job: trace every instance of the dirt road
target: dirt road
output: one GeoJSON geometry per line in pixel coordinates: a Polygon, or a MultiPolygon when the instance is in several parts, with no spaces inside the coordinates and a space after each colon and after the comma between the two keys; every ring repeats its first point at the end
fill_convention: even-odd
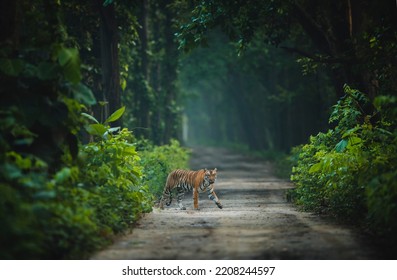
{"type": "Polygon", "coordinates": [[[218,177],[215,190],[224,207],[220,209],[204,194],[200,194],[199,211],[193,210],[192,194],[185,194],[184,204],[188,210],[177,210],[176,202],[162,211],[156,209],[142,218],[132,232],[121,237],[110,247],[92,256],[93,259],[371,259],[372,252],[361,244],[361,239],[349,229],[330,222],[313,214],[298,211],[294,205],[285,200],[285,190],[293,187],[291,183],[274,177],[269,163],[247,157],[220,149],[205,148],[196,150],[191,165],[192,169],[209,168],[218,167],[218,177]]]}

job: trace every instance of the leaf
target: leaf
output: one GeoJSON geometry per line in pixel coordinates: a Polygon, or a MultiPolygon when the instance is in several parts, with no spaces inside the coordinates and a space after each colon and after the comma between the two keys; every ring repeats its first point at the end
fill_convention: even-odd
{"type": "Polygon", "coordinates": [[[8,157],[14,161],[17,166],[21,169],[30,169],[32,166],[32,162],[30,158],[21,156],[21,155],[13,151],[7,153],[7,157],[8,157]]]}
{"type": "Polygon", "coordinates": [[[126,79],[122,78],[120,80],[120,85],[123,92],[126,88],[127,84],[127,83],[126,79]]]}
{"type": "Polygon", "coordinates": [[[114,112],[105,122],[106,123],[113,122],[119,119],[123,114],[125,110],[125,106],[122,107],[114,112]]]}
{"type": "Polygon", "coordinates": [[[56,78],[57,76],[57,71],[56,67],[60,67],[55,64],[46,62],[42,62],[38,65],[37,69],[37,73],[36,74],[39,79],[44,80],[51,80],[56,78]]]}
{"type": "Polygon", "coordinates": [[[357,126],[353,128],[346,131],[342,136],[342,138],[346,138],[352,135],[354,135],[354,133],[363,128],[359,126],[357,126]]]}
{"type": "Polygon", "coordinates": [[[314,173],[320,171],[322,168],[322,162],[318,162],[320,163],[313,164],[309,170],[309,173],[314,173]]]}
{"type": "Polygon", "coordinates": [[[121,127],[112,127],[114,128],[110,128],[106,131],[109,133],[114,133],[120,131],[121,127]]]}
{"type": "Polygon", "coordinates": [[[41,199],[45,200],[55,198],[56,196],[56,192],[52,190],[50,191],[41,191],[34,194],[33,197],[36,199],[41,199]]]}
{"type": "Polygon", "coordinates": [[[77,49],[67,48],[61,48],[58,54],[58,61],[60,65],[60,66],[64,66],[71,61],[75,59],[77,55],[78,57],[78,53],[77,49]]]}
{"type": "Polygon", "coordinates": [[[22,170],[15,165],[13,164],[6,163],[2,165],[2,174],[6,179],[11,180],[19,178],[22,176],[22,170]]]}
{"type": "Polygon", "coordinates": [[[111,135],[116,132],[120,131],[121,127],[114,127],[112,128],[108,128],[106,132],[103,134],[103,138],[106,140],[107,140],[110,138],[107,136],[111,135]]]}
{"type": "Polygon", "coordinates": [[[24,64],[22,60],[18,59],[0,59],[0,71],[7,75],[15,77],[19,75],[22,71],[24,67],[24,64]]]}
{"type": "Polygon", "coordinates": [[[133,155],[131,156],[137,155],[137,153],[135,149],[135,147],[127,147],[124,149],[124,153],[128,154],[129,155],[133,155]]]}
{"type": "Polygon", "coordinates": [[[28,138],[23,138],[15,140],[14,143],[16,145],[30,145],[34,142],[34,138],[32,137],[26,137],[28,138]]]}
{"type": "Polygon", "coordinates": [[[67,80],[75,84],[77,84],[82,79],[80,69],[80,64],[81,64],[78,50],[73,48],[63,48],[59,51],[58,56],[58,61],[60,65],[61,67],[62,65],[64,75],[67,80]]]}
{"type": "Polygon", "coordinates": [[[113,3],[113,0],[105,0],[103,4],[104,8],[105,7],[113,3]]]}
{"type": "Polygon", "coordinates": [[[57,183],[62,183],[66,181],[71,175],[71,169],[67,167],[65,167],[63,168],[55,174],[54,178],[56,182],[57,183]]]}
{"type": "MultiPolygon", "coordinates": [[[[37,66],[34,65],[29,63],[26,63],[23,70],[23,75],[26,77],[37,77],[41,74],[38,73],[40,72],[37,66]]],[[[0,64],[1,66],[1,61],[0,64]]]]}
{"type": "Polygon", "coordinates": [[[91,120],[98,124],[99,123],[96,118],[89,114],[85,113],[81,113],[81,115],[89,119],[90,120],[91,120]]]}
{"type": "Polygon", "coordinates": [[[338,143],[336,144],[335,149],[336,151],[340,153],[341,152],[343,152],[346,148],[349,142],[347,141],[349,140],[343,139],[338,143]]]}
{"type": "Polygon", "coordinates": [[[375,128],[376,130],[384,134],[391,136],[394,134],[389,131],[381,128],[375,128]]]}
{"type": "Polygon", "coordinates": [[[362,143],[362,139],[358,137],[354,136],[350,137],[349,136],[349,140],[348,142],[349,146],[352,146],[357,145],[361,143],[362,143]]]}
{"type": "Polygon", "coordinates": [[[97,124],[92,124],[86,127],[87,132],[92,135],[101,136],[105,134],[107,130],[107,129],[103,124],[99,124],[99,123],[97,124]]]}
{"type": "Polygon", "coordinates": [[[64,75],[66,79],[67,80],[72,83],[76,84],[80,82],[82,78],[79,66],[71,64],[68,64],[67,67],[64,68],[64,75]]]}
{"type": "Polygon", "coordinates": [[[81,83],[77,83],[79,84],[74,84],[70,86],[70,88],[75,99],[76,99],[80,102],[90,106],[96,104],[96,100],[90,88],[81,83]]]}

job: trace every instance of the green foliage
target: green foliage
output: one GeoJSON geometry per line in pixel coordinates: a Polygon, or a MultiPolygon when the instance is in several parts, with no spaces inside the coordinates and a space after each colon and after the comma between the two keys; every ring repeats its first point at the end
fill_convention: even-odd
{"type": "Polygon", "coordinates": [[[372,104],[364,94],[345,86],[345,95],[334,107],[329,121],[337,122],[336,127],[326,133],[320,133],[310,138],[310,142],[294,151],[300,156],[294,168],[291,178],[296,184],[295,196],[297,203],[306,209],[329,213],[356,223],[366,223],[369,228],[375,232],[395,237],[397,232],[397,223],[395,219],[397,212],[397,190],[395,180],[397,173],[397,125],[395,116],[396,112],[396,98],[387,96],[379,96],[372,104]],[[373,103],[373,112],[368,110],[373,103]]]}
{"type": "Polygon", "coordinates": [[[4,228],[0,236],[1,253],[0,258],[25,258],[72,259],[88,257],[91,252],[110,242],[113,235],[121,232],[129,227],[140,217],[141,213],[151,211],[153,200],[163,186],[167,175],[171,169],[187,167],[188,154],[175,140],[169,145],[157,147],[141,142],[140,145],[143,150],[139,155],[134,144],[136,140],[128,129],[112,129],[108,124],[120,118],[124,112],[124,107],[116,111],[102,124],[90,115],[81,112],[81,107],[77,101],[64,97],[66,107],[70,110],[63,121],[68,124],[64,129],[78,131],[77,126],[83,127],[87,120],[102,127],[103,133],[92,132],[96,140],[85,145],[80,145],[78,154],[73,157],[67,144],[61,146],[61,153],[49,163],[44,159],[46,154],[19,151],[19,146],[30,146],[35,144],[41,135],[33,132],[18,118],[18,111],[13,107],[1,111],[2,117],[0,122],[2,147],[0,177],[2,182],[0,186],[0,219],[4,228]]]}
{"type": "MultiPolygon", "coordinates": [[[[147,166],[135,146],[136,140],[129,130],[110,126],[125,113],[125,107],[121,107],[102,122],[87,113],[88,107],[97,104],[91,87],[99,97],[102,93],[100,60],[92,50],[99,34],[97,14],[93,14],[91,5],[78,2],[18,1],[0,12],[1,16],[10,15],[6,20],[10,25],[0,40],[0,160],[0,259],[75,259],[86,258],[95,250],[109,243],[115,235],[130,227],[143,213],[151,211],[154,196],[151,190],[156,183],[163,185],[164,175],[157,165],[147,166]],[[67,27],[61,21],[71,19],[67,27]],[[36,28],[36,22],[42,23],[41,28],[36,28]],[[86,145],[81,143],[90,140],[86,145]]],[[[167,147],[156,148],[150,145],[143,153],[149,157],[165,157],[160,160],[168,168],[185,167],[176,155],[187,157],[178,143],[173,143],[167,147]]],[[[119,29],[123,37],[121,49],[128,49],[128,57],[136,51],[137,31],[126,24],[119,29]],[[135,30],[131,36],[127,36],[128,32],[135,30]]],[[[128,14],[128,22],[139,26],[133,12],[125,9],[122,15],[128,14]]],[[[125,70],[133,59],[129,58],[121,63],[125,70]]],[[[121,11],[127,4],[121,2],[116,8],[121,11]]],[[[104,5],[113,5],[115,1],[104,1],[104,5]]],[[[122,86],[127,92],[127,85],[125,79],[122,86]]],[[[163,98],[173,102],[172,98],[163,98]]],[[[169,68],[163,71],[169,73],[169,68]]],[[[169,92],[174,93],[170,87],[169,92]]]]}
{"type": "MultiPolygon", "coordinates": [[[[148,166],[138,153],[135,146],[136,141],[131,132],[111,125],[120,119],[127,107],[121,107],[102,122],[87,113],[88,107],[97,104],[91,87],[99,97],[103,94],[101,61],[97,56],[96,46],[99,35],[98,18],[90,5],[74,1],[61,2],[57,1],[18,1],[0,12],[9,25],[0,40],[0,221],[2,228],[0,235],[0,259],[56,259],[85,258],[94,250],[110,242],[114,234],[120,233],[135,222],[143,212],[151,211],[153,196],[152,189],[157,183],[163,185],[164,173],[173,168],[186,166],[187,155],[177,142],[158,148],[150,145],[143,153],[149,157],[158,157],[167,168],[164,172],[155,164],[148,166]],[[81,136],[92,141],[83,146],[81,136]],[[41,23],[40,28],[36,28],[37,21],[41,23]],[[82,33],[81,25],[86,27],[82,33]]],[[[127,51],[120,64],[124,70],[121,86],[127,92],[128,65],[141,63],[137,51],[139,25],[135,15],[138,4],[132,6],[121,1],[114,6],[124,25],[118,27],[121,35],[120,48],[127,51]]],[[[156,94],[171,104],[158,101],[165,109],[168,121],[166,128],[173,133],[162,136],[161,141],[166,141],[175,134],[174,130],[177,124],[173,123],[175,111],[174,89],[177,61],[169,52],[172,48],[172,32],[167,32],[169,41],[162,44],[168,47],[162,56],[170,58],[166,67],[153,66],[159,76],[163,73],[174,74],[174,78],[168,78],[156,84],[165,91],[156,94]]],[[[145,84],[132,66],[130,75],[139,83],[145,84]]],[[[171,21],[166,25],[159,22],[162,32],[171,26],[171,21]]],[[[103,6],[115,4],[115,1],[105,0],[103,6]]],[[[165,126],[159,119],[156,123],[161,127],[165,126]]],[[[153,1],[151,5],[160,11],[153,1]]]]}
{"type": "Polygon", "coordinates": [[[126,129],[122,129],[119,133],[113,134],[109,134],[107,138],[99,141],[90,143],[83,147],[81,154],[82,161],[80,167],[80,171],[82,174],[80,181],[82,187],[92,190],[96,195],[91,203],[91,207],[95,207],[99,223],[102,228],[110,229],[116,233],[125,229],[134,223],[142,212],[147,212],[151,211],[151,206],[152,196],[144,185],[142,185],[142,169],[139,162],[140,158],[133,145],[134,139],[131,133],[126,129]]]}
{"type": "Polygon", "coordinates": [[[1,251],[0,258],[78,258],[86,255],[100,244],[98,240],[97,225],[92,219],[93,211],[87,204],[81,203],[87,200],[87,191],[78,188],[75,184],[79,175],[78,169],[74,164],[78,155],[78,143],[77,134],[83,120],[79,112],[86,106],[94,104],[95,100],[90,90],[80,82],[80,67],[78,50],[66,48],[61,44],[53,44],[49,49],[28,48],[19,50],[19,58],[13,58],[13,54],[5,47],[0,52],[3,60],[8,62],[0,71],[2,84],[0,99],[0,143],[1,147],[0,162],[0,220],[2,224],[2,232],[0,236],[1,251]],[[69,186],[65,187],[66,182],[73,182],[69,186]]]}
{"type": "Polygon", "coordinates": [[[180,146],[179,142],[172,139],[170,145],[156,146],[148,145],[147,142],[144,146],[144,149],[140,154],[142,158],[141,163],[143,167],[143,175],[144,173],[143,181],[145,185],[147,185],[151,193],[157,198],[161,197],[168,174],[175,169],[187,169],[188,167],[189,151],[186,149],[180,146]]]}
{"type": "Polygon", "coordinates": [[[66,79],[75,84],[81,81],[80,64],[81,64],[78,50],[73,48],[61,48],[58,54],[58,59],[59,63],[63,68],[63,72],[66,79]]]}
{"type": "Polygon", "coordinates": [[[262,38],[270,43],[277,44],[287,36],[290,25],[288,6],[283,1],[240,1],[205,0],[195,2],[190,16],[180,23],[180,30],[176,34],[179,44],[179,48],[188,51],[200,44],[206,46],[208,37],[208,31],[217,27],[226,33],[235,44],[240,52],[245,49],[254,37],[256,31],[259,29],[266,35],[262,38]]]}
{"type": "Polygon", "coordinates": [[[125,106],[124,106],[114,112],[107,118],[103,124],[98,121],[95,117],[86,113],[82,113],[81,115],[91,121],[96,122],[93,124],[86,125],[86,129],[88,133],[94,136],[101,138],[107,139],[109,135],[110,134],[119,130],[121,128],[119,127],[111,128],[109,124],[109,123],[114,122],[121,118],[121,117],[125,111],[125,106]]]}
{"type": "Polygon", "coordinates": [[[250,150],[262,151],[267,150],[288,151],[292,146],[303,143],[309,135],[327,127],[328,113],[324,108],[330,107],[335,101],[335,91],[329,86],[330,82],[324,74],[301,76],[301,71],[298,65],[287,55],[281,50],[263,43],[262,37],[257,36],[253,40],[249,49],[236,58],[235,48],[230,44],[222,33],[218,31],[209,34],[210,43],[208,48],[197,48],[181,60],[180,82],[181,88],[186,95],[185,108],[188,126],[188,145],[215,145],[238,144],[248,146],[250,150]]]}
{"type": "Polygon", "coordinates": [[[181,102],[181,96],[177,81],[179,61],[179,55],[174,36],[177,29],[176,17],[183,12],[173,4],[182,4],[182,2],[149,0],[139,2],[118,1],[116,7],[119,23],[123,23],[120,27],[120,55],[122,99],[123,104],[133,104],[126,113],[123,119],[124,124],[131,129],[138,138],[143,137],[150,140],[157,145],[169,143],[171,139],[180,139],[182,109],[181,102]]]}

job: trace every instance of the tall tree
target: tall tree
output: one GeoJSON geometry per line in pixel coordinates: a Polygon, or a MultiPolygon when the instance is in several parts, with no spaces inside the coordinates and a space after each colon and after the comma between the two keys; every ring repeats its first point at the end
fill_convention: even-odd
{"type": "Polygon", "coordinates": [[[189,48],[204,38],[209,28],[220,26],[242,49],[251,41],[255,34],[260,33],[265,41],[283,48],[288,51],[299,55],[311,64],[327,64],[332,71],[333,79],[337,91],[343,94],[342,85],[348,83],[373,97],[384,89],[396,89],[396,60],[397,46],[396,42],[397,32],[397,10],[395,1],[385,0],[375,2],[350,0],[342,1],[320,1],[310,0],[288,1],[267,1],[257,0],[243,1],[206,0],[197,2],[190,21],[183,24],[179,36],[182,48],[189,48]],[[311,44],[296,45],[296,42],[286,40],[298,30],[301,35],[309,40],[311,44]]]}
{"type": "Polygon", "coordinates": [[[18,28],[18,21],[20,18],[19,9],[20,5],[19,1],[0,1],[0,23],[2,27],[0,31],[0,43],[6,43],[4,42],[12,43],[14,46],[18,44],[19,39],[18,28]]]}
{"type": "Polygon", "coordinates": [[[133,109],[133,115],[129,120],[129,125],[134,128],[138,137],[141,136],[148,138],[157,144],[167,143],[172,138],[179,138],[180,110],[178,110],[178,89],[176,85],[179,54],[178,53],[174,35],[176,30],[174,25],[175,15],[175,11],[172,5],[173,1],[157,1],[143,0],[136,3],[136,13],[139,26],[137,29],[138,37],[136,44],[135,56],[129,65],[129,70],[127,87],[124,99],[133,109]]]}
{"type": "Polygon", "coordinates": [[[163,76],[162,83],[165,104],[163,104],[164,108],[164,133],[162,141],[163,143],[167,143],[172,138],[178,138],[178,133],[177,133],[180,115],[179,117],[180,112],[177,108],[178,91],[176,87],[177,76],[178,60],[179,62],[177,47],[174,35],[175,31],[174,26],[174,12],[171,6],[172,1],[170,0],[160,2],[159,9],[163,11],[164,15],[163,26],[164,26],[162,35],[164,39],[164,48],[162,76],[163,76]]]}
{"type": "Polygon", "coordinates": [[[180,71],[181,90],[190,96],[186,104],[186,112],[189,119],[189,144],[244,144],[253,150],[282,150],[287,151],[293,146],[305,142],[310,134],[326,128],[328,124],[327,110],[333,103],[335,95],[325,70],[320,68],[315,74],[303,75],[299,65],[292,60],[290,55],[281,50],[263,43],[259,36],[253,39],[250,47],[238,57],[233,45],[229,44],[219,30],[208,35],[209,43],[207,47],[195,49],[182,59],[180,71]]]}
{"type": "MultiPolygon", "coordinates": [[[[105,118],[111,113],[115,111],[121,107],[120,86],[120,77],[119,54],[119,48],[118,23],[117,25],[114,3],[107,5],[104,4],[103,0],[94,0],[96,3],[96,7],[100,17],[100,37],[100,55],[102,78],[102,86],[104,101],[108,102],[105,112],[105,118]]],[[[116,125],[120,125],[120,119],[114,124],[116,125]]]]}
{"type": "Polygon", "coordinates": [[[151,136],[150,135],[148,130],[150,127],[150,111],[151,107],[150,92],[150,77],[149,54],[149,0],[140,0],[138,6],[138,21],[141,27],[138,29],[139,39],[139,51],[140,61],[137,61],[138,65],[137,72],[131,74],[137,74],[140,80],[137,81],[138,85],[135,89],[135,106],[137,106],[136,116],[135,116],[138,120],[138,126],[144,129],[139,131],[139,133],[147,137],[151,136]]]}

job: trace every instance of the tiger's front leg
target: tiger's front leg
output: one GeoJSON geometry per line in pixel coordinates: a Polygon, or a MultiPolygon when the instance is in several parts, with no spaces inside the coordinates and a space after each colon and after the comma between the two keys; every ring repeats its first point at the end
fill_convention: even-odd
{"type": "Polygon", "coordinates": [[[210,185],[207,192],[208,194],[209,199],[210,199],[215,202],[215,203],[218,207],[218,208],[222,209],[223,207],[223,206],[217,196],[215,192],[214,191],[213,185],[210,185]]]}
{"type": "Polygon", "coordinates": [[[199,194],[197,188],[193,188],[193,194],[194,208],[195,210],[199,210],[198,204],[198,200],[199,194]]]}

